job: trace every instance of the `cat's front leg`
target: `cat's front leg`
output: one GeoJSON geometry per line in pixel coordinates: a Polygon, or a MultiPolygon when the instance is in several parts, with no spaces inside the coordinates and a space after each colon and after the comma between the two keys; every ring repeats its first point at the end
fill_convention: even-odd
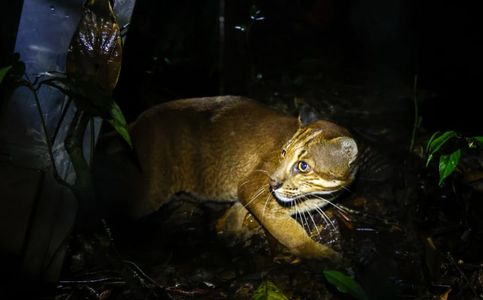
{"type": "Polygon", "coordinates": [[[335,263],[341,262],[342,256],[327,245],[321,244],[311,239],[302,226],[295,220],[291,217],[289,209],[280,205],[273,196],[270,190],[267,176],[259,172],[251,173],[249,183],[239,187],[238,194],[239,200],[255,217],[268,232],[273,237],[295,255],[303,258],[328,260],[335,263]]]}

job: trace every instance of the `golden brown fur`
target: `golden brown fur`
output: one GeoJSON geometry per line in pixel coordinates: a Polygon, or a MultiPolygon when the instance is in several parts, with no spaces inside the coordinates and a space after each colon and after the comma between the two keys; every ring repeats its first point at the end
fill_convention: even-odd
{"type": "MultiPolygon", "coordinates": [[[[237,201],[243,205],[235,205],[234,209],[248,209],[270,235],[296,255],[304,257],[338,259],[339,255],[328,247],[311,240],[301,225],[291,217],[295,213],[319,208],[327,204],[326,195],[343,188],[352,181],[354,173],[353,162],[357,154],[357,146],[345,129],[327,121],[317,121],[301,127],[297,118],[286,116],[247,98],[226,96],[172,101],[152,108],[142,114],[131,126],[131,134],[141,172],[134,172],[135,168],[127,168],[121,171],[130,192],[125,195],[128,199],[130,213],[137,218],[155,211],[176,193],[182,191],[187,192],[200,199],[216,201],[237,201]],[[306,162],[308,169],[301,172],[301,161],[306,162]]],[[[105,142],[101,140],[101,148],[107,149],[105,142]]],[[[116,155],[115,150],[108,150],[112,155],[116,155]]]]}

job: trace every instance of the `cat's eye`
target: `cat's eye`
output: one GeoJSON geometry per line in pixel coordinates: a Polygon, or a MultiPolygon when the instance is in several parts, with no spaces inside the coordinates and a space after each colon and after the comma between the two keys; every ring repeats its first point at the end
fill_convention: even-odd
{"type": "Polygon", "coordinates": [[[297,168],[299,172],[305,173],[309,171],[310,169],[310,168],[309,164],[304,161],[299,161],[297,164],[297,168]]]}

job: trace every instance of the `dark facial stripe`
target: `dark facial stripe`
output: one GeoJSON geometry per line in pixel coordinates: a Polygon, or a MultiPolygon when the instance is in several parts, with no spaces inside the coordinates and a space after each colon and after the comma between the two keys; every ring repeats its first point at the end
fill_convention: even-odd
{"type": "Polygon", "coordinates": [[[305,147],[311,143],[314,139],[322,133],[322,129],[318,129],[306,128],[308,129],[301,130],[301,132],[297,134],[287,143],[286,148],[287,149],[294,145],[298,145],[296,144],[302,143],[302,145],[301,145],[296,148],[300,148],[305,147]]]}
{"type": "Polygon", "coordinates": [[[301,151],[297,157],[297,160],[300,160],[302,156],[303,156],[307,153],[307,149],[306,151],[305,149],[301,151]]]}

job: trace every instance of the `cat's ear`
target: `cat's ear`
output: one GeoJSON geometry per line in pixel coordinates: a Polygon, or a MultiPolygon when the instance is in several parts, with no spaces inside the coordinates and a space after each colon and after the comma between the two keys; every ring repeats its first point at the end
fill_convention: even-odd
{"type": "Polygon", "coordinates": [[[338,143],[340,146],[340,151],[342,155],[346,158],[349,164],[353,163],[357,158],[358,154],[358,149],[357,144],[353,138],[347,137],[340,137],[335,139],[338,143]]]}
{"type": "Polygon", "coordinates": [[[312,107],[306,104],[303,104],[299,109],[299,115],[298,117],[300,128],[320,119],[320,116],[318,112],[312,107]]]}

